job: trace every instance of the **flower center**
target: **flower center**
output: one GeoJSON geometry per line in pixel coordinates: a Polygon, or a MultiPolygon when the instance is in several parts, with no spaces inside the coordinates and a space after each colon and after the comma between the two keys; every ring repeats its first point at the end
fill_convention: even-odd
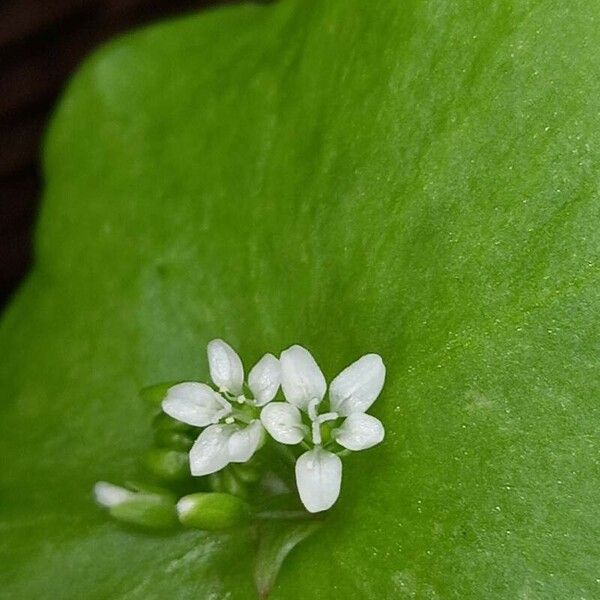
{"type": "Polygon", "coordinates": [[[319,445],[322,443],[321,426],[324,422],[335,420],[339,416],[337,412],[330,412],[319,415],[317,409],[320,401],[315,398],[310,401],[308,407],[308,414],[312,424],[312,440],[315,445],[319,445]]]}

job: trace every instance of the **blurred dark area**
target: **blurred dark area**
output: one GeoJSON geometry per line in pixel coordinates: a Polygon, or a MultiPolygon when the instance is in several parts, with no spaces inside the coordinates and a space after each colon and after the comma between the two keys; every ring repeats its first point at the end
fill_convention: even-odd
{"type": "Polygon", "coordinates": [[[32,232],[41,190],[40,157],[41,136],[57,98],[68,78],[86,56],[97,46],[111,37],[141,24],[219,4],[226,4],[226,0],[0,0],[0,310],[28,271],[32,260],[32,232]]]}

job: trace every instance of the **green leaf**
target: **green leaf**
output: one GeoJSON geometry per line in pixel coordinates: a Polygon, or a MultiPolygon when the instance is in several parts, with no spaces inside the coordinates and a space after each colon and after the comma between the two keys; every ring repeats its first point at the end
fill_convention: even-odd
{"type": "Polygon", "coordinates": [[[259,528],[259,542],[254,564],[254,577],[259,599],[265,599],[270,595],[284,561],[292,550],[299,544],[317,531],[322,524],[321,521],[285,521],[266,523],[262,523],[259,528]]]}
{"type": "Polygon", "coordinates": [[[160,381],[207,380],[206,342],[223,337],[241,353],[247,372],[261,356],[300,342],[312,351],[329,380],[364,352],[380,352],[388,369],[387,384],[371,412],[385,423],[386,439],[380,446],[345,458],[341,497],[322,527],[284,562],[271,598],[278,600],[337,597],[448,600],[564,599],[598,597],[600,386],[597,367],[600,333],[600,205],[597,170],[600,163],[600,4],[526,0],[450,3],[434,1],[284,0],[275,4],[233,6],[165,23],[121,38],[90,58],[69,86],[48,131],[44,156],[46,187],[37,231],[35,268],[0,323],[0,566],[0,595],[13,599],[255,598],[252,573],[256,542],[250,533],[211,534],[183,531],[165,538],[128,530],[111,521],[92,503],[93,482],[145,479],[140,462],[152,443],[151,416],[137,391],[160,381]]]}

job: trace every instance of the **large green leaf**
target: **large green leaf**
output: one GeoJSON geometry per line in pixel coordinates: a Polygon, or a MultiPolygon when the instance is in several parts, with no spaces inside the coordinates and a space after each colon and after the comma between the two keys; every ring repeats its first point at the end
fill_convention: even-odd
{"type": "Polygon", "coordinates": [[[38,230],[36,267],[5,315],[0,327],[1,383],[0,596],[7,598],[254,598],[252,557],[257,547],[251,533],[144,535],[107,521],[90,499],[90,488],[98,478],[119,482],[134,475],[150,437],[147,414],[135,394],[144,384],[207,376],[203,345],[217,335],[237,346],[248,365],[265,351],[276,352],[297,341],[311,348],[329,378],[365,351],[381,352],[389,369],[387,384],[373,411],[387,426],[385,444],[345,459],[343,492],[327,523],[288,557],[271,597],[276,599],[341,598],[460,600],[595,598],[600,594],[599,413],[600,200],[598,194],[600,147],[600,4],[581,0],[446,2],[434,0],[287,0],[269,5],[240,5],[160,25],[118,40],[90,58],[69,87],[48,134],[45,155],[47,186],[38,230]]]}

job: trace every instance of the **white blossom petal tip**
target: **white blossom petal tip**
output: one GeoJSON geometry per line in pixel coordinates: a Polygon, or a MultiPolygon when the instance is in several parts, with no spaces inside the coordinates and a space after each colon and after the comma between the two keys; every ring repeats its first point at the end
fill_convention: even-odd
{"type": "Polygon", "coordinates": [[[259,360],[249,373],[248,380],[248,385],[254,396],[256,406],[263,406],[273,400],[279,389],[281,382],[281,368],[279,360],[271,354],[267,353],[259,360]]]}
{"type": "Polygon", "coordinates": [[[220,339],[215,339],[208,343],[207,348],[210,376],[215,385],[222,391],[226,391],[235,395],[241,395],[243,391],[244,372],[242,362],[238,355],[229,344],[220,339]]]}
{"type": "Polygon", "coordinates": [[[384,385],[386,370],[382,358],[376,354],[368,354],[363,356],[342,371],[331,383],[329,392],[331,403],[331,409],[342,416],[347,416],[353,413],[365,412],[372,405],[379,395],[384,385]]]}
{"type": "Polygon", "coordinates": [[[97,503],[102,506],[109,508],[123,503],[134,497],[134,492],[122,487],[103,481],[99,481],[94,486],[94,496],[97,503]]]}
{"type": "Polygon", "coordinates": [[[231,436],[238,428],[234,425],[212,425],[203,430],[189,452],[190,469],[192,476],[204,476],[218,471],[225,467],[230,461],[229,456],[228,443],[231,436]]]}
{"type": "Polygon", "coordinates": [[[280,357],[281,367],[281,384],[284,395],[287,401],[301,409],[306,411],[310,402],[315,399],[320,402],[324,397],[326,389],[326,383],[323,373],[308,350],[298,345],[294,345],[282,352],[280,357]]]}
{"type": "Polygon", "coordinates": [[[242,463],[248,461],[254,454],[264,440],[264,429],[260,421],[256,419],[246,426],[238,428],[231,436],[228,441],[229,462],[242,463]]]}
{"type": "Polygon", "coordinates": [[[355,451],[365,450],[378,444],[383,440],[385,434],[383,424],[376,418],[370,415],[363,413],[353,413],[348,416],[340,427],[333,432],[334,439],[341,445],[350,450],[355,451]]]}
{"type": "Polygon", "coordinates": [[[198,427],[204,427],[214,423],[231,412],[231,405],[206,384],[194,382],[183,382],[168,389],[167,394],[161,405],[164,412],[171,417],[179,421],[198,427]]]}
{"type": "Polygon", "coordinates": [[[340,492],[342,473],[342,464],[340,458],[336,455],[319,447],[317,447],[300,456],[296,463],[295,471],[296,475],[296,481],[301,501],[309,512],[314,513],[328,510],[336,501],[340,492]]]}
{"type": "Polygon", "coordinates": [[[262,409],[260,418],[267,432],[278,442],[291,445],[300,443],[304,437],[307,431],[307,427],[303,425],[300,410],[294,405],[284,402],[271,402],[262,409]]]}

